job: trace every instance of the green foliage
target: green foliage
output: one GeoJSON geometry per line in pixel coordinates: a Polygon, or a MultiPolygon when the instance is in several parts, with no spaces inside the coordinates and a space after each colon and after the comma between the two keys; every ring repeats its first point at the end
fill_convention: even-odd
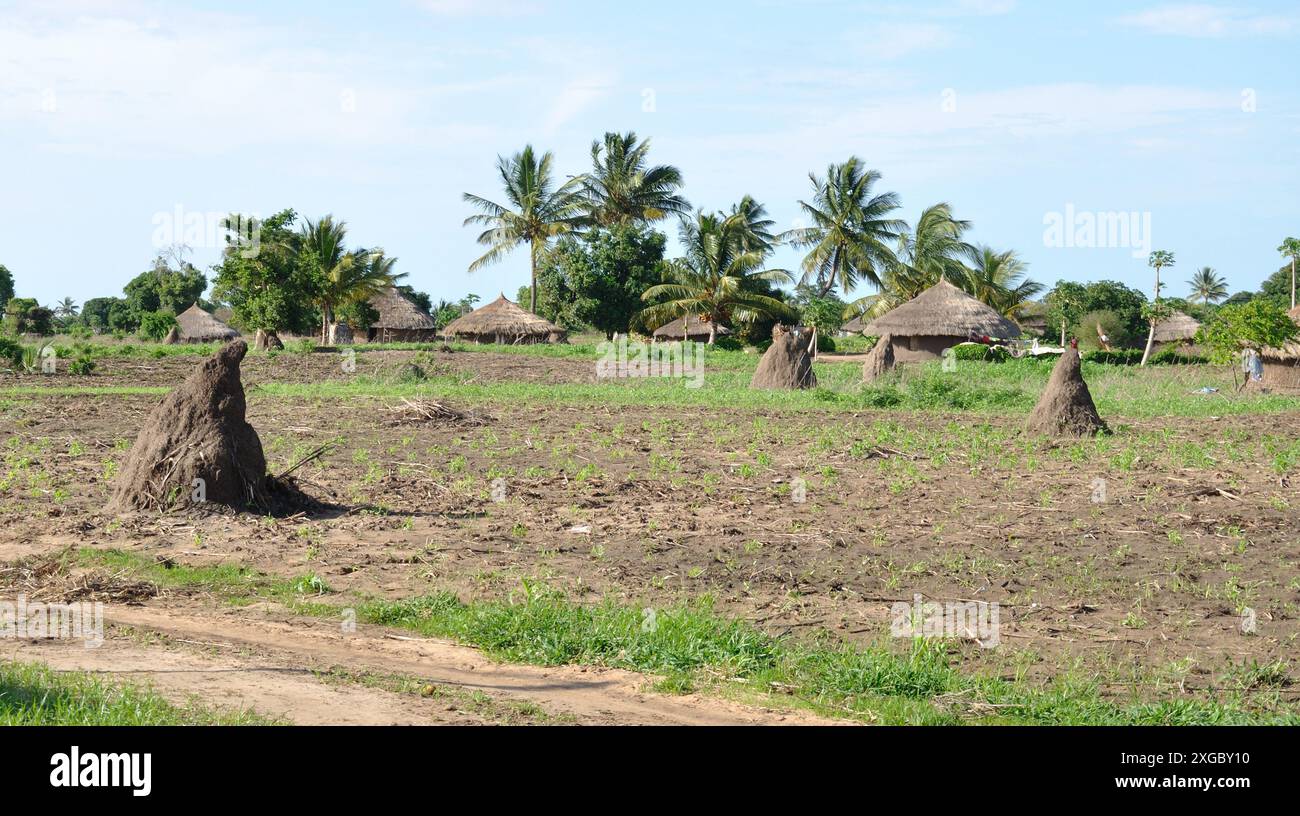
{"type": "Polygon", "coordinates": [[[433,314],[433,307],[431,299],[427,293],[415,290],[413,286],[404,284],[396,287],[398,291],[404,295],[409,300],[426,313],[433,314]]]}
{"type": "Polygon", "coordinates": [[[1081,357],[1086,361],[1099,364],[1127,366],[1140,364],[1143,353],[1143,349],[1119,349],[1111,351],[1098,350],[1085,351],[1081,357]]]}
{"type": "Polygon", "coordinates": [[[1048,309],[1048,336],[1058,338],[1063,319],[1067,327],[1067,337],[1076,336],[1083,342],[1088,335],[1095,341],[1095,327],[1082,325],[1083,318],[1091,313],[1108,312],[1115,316],[1114,326],[1106,326],[1113,347],[1127,347],[1136,345],[1144,338],[1148,325],[1141,313],[1148,300],[1143,293],[1115,281],[1103,280],[1084,284],[1060,280],[1044,299],[1048,309]]]}
{"type": "Polygon", "coordinates": [[[1197,365],[1212,362],[1208,356],[1196,353],[1185,346],[1177,344],[1169,344],[1164,346],[1149,359],[1148,364],[1165,365],[1197,365]]]}
{"type": "Polygon", "coordinates": [[[1113,310],[1099,310],[1089,312],[1079,318],[1076,324],[1076,334],[1080,347],[1086,350],[1102,350],[1101,339],[1096,331],[1099,325],[1112,347],[1124,345],[1116,341],[1117,337],[1125,336],[1128,330],[1122,319],[1113,310]]]}
{"type": "Polygon", "coordinates": [[[313,305],[324,284],[314,270],[302,262],[297,252],[300,237],[294,226],[298,215],[291,209],[286,209],[257,224],[259,240],[255,246],[242,237],[243,230],[238,228],[252,220],[234,213],[225,220],[231,233],[220,263],[214,266],[213,297],[230,304],[236,324],[247,330],[263,329],[278,332],[311,333],[318,324],[319,314],[313,305]]]}
{"type": "Polygon", "coordinates": [[[94,359],[89,356],[79,356],[68,365],[68,373],[75,375],[92,375],[96,367],[96,363],[94,359]]]}
{"type": "Polygon", "coordinates": [[[614,332],[625,333],[633,329],[654,329],[635,324],[634,319],[643,306],[641,296],[648,288],[663,281],[666,273],[663,260],[666,243],[665,235],[634,223],[620,223],[607,228],[590,230],[580,238],[570,236],[563,238],[541,263],[538,274],[538,314],[568,329],[590,327],[610,335],[614,332]]]}
{"type": "Polygon", "coordinates": [[[52,333],[54,316],[51,310],[41,306],[33,298],[11,298],[6,305],[4,315],[4,330],[10,334],[27,334],[47,335],[52,333]]]}
{"type": "Polygon", "coordinates": [[[828,339],[843,327],[846,303],[833,294],[822,296],[814,289],[801,285],[797,290],[796,298],[794,302],[799,311],[799,320],[802,325],[814,327],[819,331],[819,348],[827,350],[821,340],[828,339]]]}
{"type": "Polygon", "coordinates": [[[137,276],[127,283],[124,289],[125,300],[136,316],[136,325],[148,313],[163,311],[179,314],[199,300],[207,286],[206,277],[190,264],[184,263],[180,269],[172,269],[166,259],[161,255],[155,259],[153,269],[137,276]]]}
{"type": "Polygon", "coordinates": [[[953,347],[953,353],[957,361],[1003,362],[1011,358],[1006,348],[990,346],[980,343],[968,342],[959,344],[953,347]]]}
{"type": "Polygon", "coordinates": [[[6,336],[0,336],[0,363],[6,363],[13,368],[20,368],[23,357],[23,346],[16,339],[6,336]]]}
{"type": "Polygon", "coordinates": [[[1,263],[0,265],[0,304],[7,304],[15,295],[15,284],[14,277],[11,271],[1,263]]]}
{"type": "Polygon", "coordinates": [[[1213,361],[1220,363],[1230,362],[1243,349],[1253,349],[1258,352],[1267,347],[1279,348],[1300,336],[1300,327],[1290,319],[1283,307],[1268,299],[1260,298],[1244,304],[1223,306],[1209,323],[1203,325],[1197,337],[1197,341],[1209,347],[1213,361]]]}
{"type": "Polygon", "coordinates": [[[335,321],[345,323],[353,327],[364,331],[380,318],[379,312],[372,306],[368,300],[358,300],[340,308],[335,311],[335,321]]]}
{"type": "Polygon", "coordinates": [[[1289,261],[1288,263],[1273,273],[1263,281],[1256,296],[1285,309],[1290,308],[1291,282],[1292,267],[1289,261]]]}
{"type": "Polygon", "coordinates": [[[140,315],[138,333],[141,339],[156,341],[162,340],[168,333],[172,327],[176,325],[175,315],[169,311],[161,311],[148,312],[140,315]]]}
{"type": "Polygon", "coordinates": [[[87,300],[82,306],[80,318],[83,324],[94,331],[107,332],[112,328],[109,321],[110,309],[114,303],[121,302],[121,298],[111,297],[101,297],[87,300]]]}

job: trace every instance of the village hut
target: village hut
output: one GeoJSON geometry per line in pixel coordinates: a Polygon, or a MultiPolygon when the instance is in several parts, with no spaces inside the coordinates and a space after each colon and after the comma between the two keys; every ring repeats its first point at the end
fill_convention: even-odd
{"type": "MultiPolygon", "coordinates": [[[[368,301],[380,317],[369,326],[366,339],[373,342],[433,342],[437,340],[438,334],[436,323],[432,317],[409,299],[395,287],[389,287],[368,301]]],[[[350,329],[345,332],[331,326],[333,342],[340,343],[351,342],[350,329]]]]}
{"type": "MultiPolygon", "coordinates": [[[[1262,365],[1262,379],[1258,385],[1269,390],[1291,393],[1300,393],[1300,342],[1293,341],[1280,348],[1265,348],[1260,356],[1262,365]]],[[[1300,325],[1300,305],[1287,312],[1291,319],[1300,325]]]]}
{"type": "Polygon", "coordinates": [[[179,341],[191,343],[219,341],[223,342],[239,337],[239,332],[218,320],[196,303],[175,318],[178,329],[179,341]]]}
{"type": "Polygon", "coordinates": [[[1020,328],[1013,322],[943,279],[916,297],[868,323],[863,330],[864,334],[878,336],[891,335],[896,363],[901,363],[939,359],[945,349],[973,339],[991,338],[997,340],[1013,339],[1021,335],[1020,328]]]}
{"type": "Polygon", "coordinates": [[[844,337],[862,334],[865,327],[865,322],[863,316],[858,315],[843,324],[840,329],[839,336],[844,337]]]}
{"type": "Polygon", "coordinates": [[[1179,311],[1174,311],[1170,316],[1161,321],[1156,325],[1153,337],[1153,353],[1166,345],[1177,345],[1190,346],[1200,328],[1201,324],[1189,315],[1179,311]]]}
{"type": "MultiPolygon", "coordinates": [[[[679,341],[683,340],[703,342],[707,342],[710,338],[710,330],[713,325],[710,321],[695,315],[688,314],[661,326],[653,332],[653,339],[657,341],[679,341]]],[[[716,337],[728,336],[733,333],[724,326],[716,325],[716,337]]]]}
{"type": "Polygon", "coordinates": [[[455,338],[478,343],[522,344],[566,342],[566,333],[564,329],[524,309],[517,304],[505,298],[503,293],[499,298],[470,313],[452,321],[442,330],[444,338],[455,338]]]}

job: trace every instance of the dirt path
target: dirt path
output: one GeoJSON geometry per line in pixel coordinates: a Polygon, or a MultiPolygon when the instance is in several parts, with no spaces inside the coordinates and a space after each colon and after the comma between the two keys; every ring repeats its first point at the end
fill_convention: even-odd
{"type": "Polygon", "coordinates": [[[108,672],[117,680],[149,683],[167,698],[185,702],[195,695],[210,705],[250,709],[299,724],[414,724],[520,722],[570,722],[582,724],[681,724],[724,725],[822,722],[814,717],[764,709],[696,695],[668,696],[646,692],[647,677],[619,670],[576,667],[532,667],[493,662],[476,649],[436,640],[398,635],[376,627],[360,626],[348,634],[337,624],[285,616],[256,608],[224,611],[107,606],[104,615],[109,631],[102,647],[86,648],[80,641],[15,641],[0,646],[0,654],[12,659],[45,662],[57,669],[108,672]],[[379,686],[392,685],[400,678],[413,688],[435,689],[430,700],[416,691],[401,693],[379,686]]]}

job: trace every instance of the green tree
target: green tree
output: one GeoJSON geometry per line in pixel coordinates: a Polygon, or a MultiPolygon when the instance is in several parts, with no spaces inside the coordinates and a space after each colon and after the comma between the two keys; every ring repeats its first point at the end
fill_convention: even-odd
{"type": "Polygon", "coordinates": [[[643,293],[642,300],[650,305],[640,313],[640,324],[647,327],[657,326],[687,314],[697,315],[710,322],[709,345],[715,342],[717,325],[743,324],[765,316],[796,316],[795,312],[780,299],[757,292],[756,282],[788,282],[791,275],[784,269],[761,269],[768,253],[743,249],[747,225],[744,214],[699,213],[693,219],[683,219],[678,240],[686,255],[668,262],[669,282],[652,286],[643,293]]]}
{"type": "Polygon", "coordinates": [[[1297,304],[1297,281],[1296,276],[1297,260],[1300,256],[1300,239],[1289,237],[1284,239],[1278,250],[1282,256],[1288,258],[1290,262],[1290,308],[1295,308],[1297,304]]]}
{"type": "Polygon", "coordinates": [[[138,333],[142,339],[157,341],[162,340],[176,323],[174,314],[167,311],[157,311],[144,314],[140,316],[138,333]]]}
{"type": "Polygon", "coordinates": [[[1258,353],[1267,348],[1278,348],[1300,337],[1300,328],[1288,315],[1282,306],[1265,299],[1255,299],[1245,303],[1226,305],[1219,309],[1211,320],[1202,326],[1196,340],[1210,349],[1212,361],[1229,364],[1243,349],[1252,349],[1258,353]]]}
{"type": "Polygon", "coordinates": [[[507,205],[502,205],[470,193],[463,193],[463,199],[481,211],[465,219],[464,226],[476,225],[487,227],[477,238],[479,244],[490,247],[486,253],[470,264],[468,271],[472,272],[500,260],[518,245],[529,246],[531,291],[530,310],[536,310],[536,286],[538,269],[553,240],[577,228],[582,218],[584,177],[572,178],[556,188],[553,177],[553,156],[549,151],[537,159],[530,144],[510,158],[498,157],[497,170],[504,188],[507,205]]]}
{"type": "Polygon", "coordinates": [[[1086,311],[1088,300],[1086,286],[1075,282],[1062,280],[1057,283],[1044,299],[1047,309],[1047,321],[1049,326],[1060,327],[1060,345],[1065,346],[1067,332],[1070,327],[1075,326],[1086,311]]]}
{"type": "Polygon", "coordinates": [[[800,209],[811,222],[811,226],[795,228],[782,234],[781,239],[795,247],[809,250],[802,263],[802,283],[817,286],[824,297],[838,285],[845,295],[863,279],[879,288],[883,271],[897,262],[890,244],[906,230],[906,223],[890,216],[899,206],[898,195],[892,192],[874,194],[872,188],[882,177],[878,171],[865,168],[861,160],[854,156],[843,163],[829,165],[824,179],[811,172],[809,177],[813,192],[812,202],[799,200],[800,209]]]}
{"type": "Polygon", "coordinates": [[[40,305],[35,299],[14,297],[7,302],[4,313],[4,323],[5,331],[10,334],[25,334],[48,335],[53,332],[53,311],[40,305]]]}
{"type": "Polygon", "coordinates": [[[681,171],[670,165],[648,166],[649,139],[639,142],[634,131],[623,134],[607,132],[602,139],[591,144],[592,171],[582,180],[589,220],[597,226],[606,227],[654,222],[670,216],[689,212],[690,204],[678,192],[683,184],[681,171]]]}
{"type": "Polygon", "coordinates": [[[1154,298],[1151,304],[1144,312],[1143,317],[1149,322],[1149,329],[1145,349],[1140,364],[1144,366],[1149,359],[1154,341],[1154,333],[1157,323],[1166,316],[1160,305],[1160,295],[1162,288],[1160,276],[1162,268],[1175,266],[1175,257],[1173,253],[1165,250],[1157,250],[1150,253],[1148,265],[1155,270],[1154,298]]]}
{"type": "Polygon", "coordinates": [[[383,292],[402,276],[394,273],[395,258],[388,258],[382,249],[361,249],[349,252],[345,248],[346,224],[327,215],[315,221],[306,220],[300,232],[296,250],[299,262],[319,284],[315,299],[321,313],[321,343],[330,343],[330,326],[335,323],[335,310],[363,301],[383,292]]]}
{"type": "Polygon", "coordinates": [[[1227,282],[1222,276],[1218,275],[1214,269],[1207,266],[1199,269],[1195,272],[1193,277],[1188,283],[1191,292],[1189,300],[1193,302],[1212,303],[1222,300],[1228,296],[1227,282]]]}
{"type": "Polygon", "coordinates": [[[546,260],[539,275],[539,313],[567,328],[590,326],[610,337],[616,332],[626,333],[633,328],[645,328],[635,324],[636,317],[643,307],[642,293],[665,278],[665,236],[643,225],[628,223],[590,231],[580,238],[570,236],[562,239],[546,260]]]}
{"type": "Polygon", "coordinates": [[[1044,285],[1026,278],[1027,266],[1013,250],[998,252],[987,246],[980,246],[972,256],[972,262],[962,288],[977,299],[993,308],[1006,317],[1017,318],[1027,304],[1043,291],[1044,285]]]}
{"type": "Polygon", "coordinates": [[[172,268],[164,254],[155,257],[152,270],[140,274],[127,283],[124,289],[125,300],[135,315],[131,321],[137,326],[145,314],[162,311],[179,314],[199,300],[207,285],[207,280],[203,273],[188,263],[182,264],[180,268],[172,268]]]}
{"type": "Polygon", "coordinates": [[[111,297],[101,297],[88,299],[82,306],[80,317],[82,324],[98,332],[104,332],[110,329],[108,318],[111,305],[115,302],[120,302],[121,298],[111,297]]]}
{"type": "Polygon", "coordinates": [[[7,304],[15,295],[15,284],[14,277],[11,271],[1,263],[0,265],[0,304],[7,304]]]}
{"type": "Polygon", "coordinates": [[[233,214],[226,219],[227,239],[221,262],[214,267],[213,298],[230,304],[235,322],[246,330],[310,332],[319,316],[313,306],[322,284],[315,270],[300,262],[298,247],[300,236],[294,226],[298,217],[293,209],[285,209],[256,224],[257,243],[250,243],[245,226],[250,222],[249,217],[233,214]]]}

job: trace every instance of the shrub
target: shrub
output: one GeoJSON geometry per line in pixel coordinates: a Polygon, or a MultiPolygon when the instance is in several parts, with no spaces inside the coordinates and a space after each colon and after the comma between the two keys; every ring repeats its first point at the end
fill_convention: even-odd
{"type": "Polygon", "coordinates": [[[158,311],[156,312],[146,313],[141,316],[139,328],[139,336],[143,339],[157,341],[162,340],[176,323],[173,315],[166,312],[158,311]]]}
{"type": "Polygon", "coordinates": [[[732,351],[739,351],[743,350],[743,343],[738,338],[730,336],[720,336],[715,338],[714,348],[721,350],[732,351]]]}
{"type": "Polygon", "coordinates": [[[1165,345],[1148,360],[1149,364],[1172,365],[1189,365],[1206,364],[1210,362],[1209,358],[1205,355],[1197,353],[1183,346],[1175,345],[1165,345]]]}
{"type": "Polygon", "coordinates": [[[969,342],[959,344],[953,347],[953,353],[956,360],[963,361],[1004,362],[1011,358],[1010,352],[1006,348],[999,346],[988,346],[981,343],[969,342]]]}
{"type": "Polygon", "coordinates": [[[95,361],[88,356],[80,356],[69,364],[68,370],[70,374],[77,375],[92,375],[96,367],[95,361]]]}
{"type": "Polygon", "coordinates": [[[1095,363],[1113,365],[1137,365],[1141,360],[1143,353],[1143,349],[1120,349],[1112,351],[1097,350],[1085,352],[1082,356],[1084,360],[1095,363]]]}
{"type": "Polygon", "coordinates": [[[23,357],[23,349],[21,344],[16,340],[10,337],[0,336],[0,362],[7,363],[16,368],[21,365],[23,357]]]}
{"type": "Polygon", "coordinates": [[[819,352],[835,352],[837,347],[836,341],[828,334],[824,335],[819,333],[817,339],[817,343],[819,352]]]}

